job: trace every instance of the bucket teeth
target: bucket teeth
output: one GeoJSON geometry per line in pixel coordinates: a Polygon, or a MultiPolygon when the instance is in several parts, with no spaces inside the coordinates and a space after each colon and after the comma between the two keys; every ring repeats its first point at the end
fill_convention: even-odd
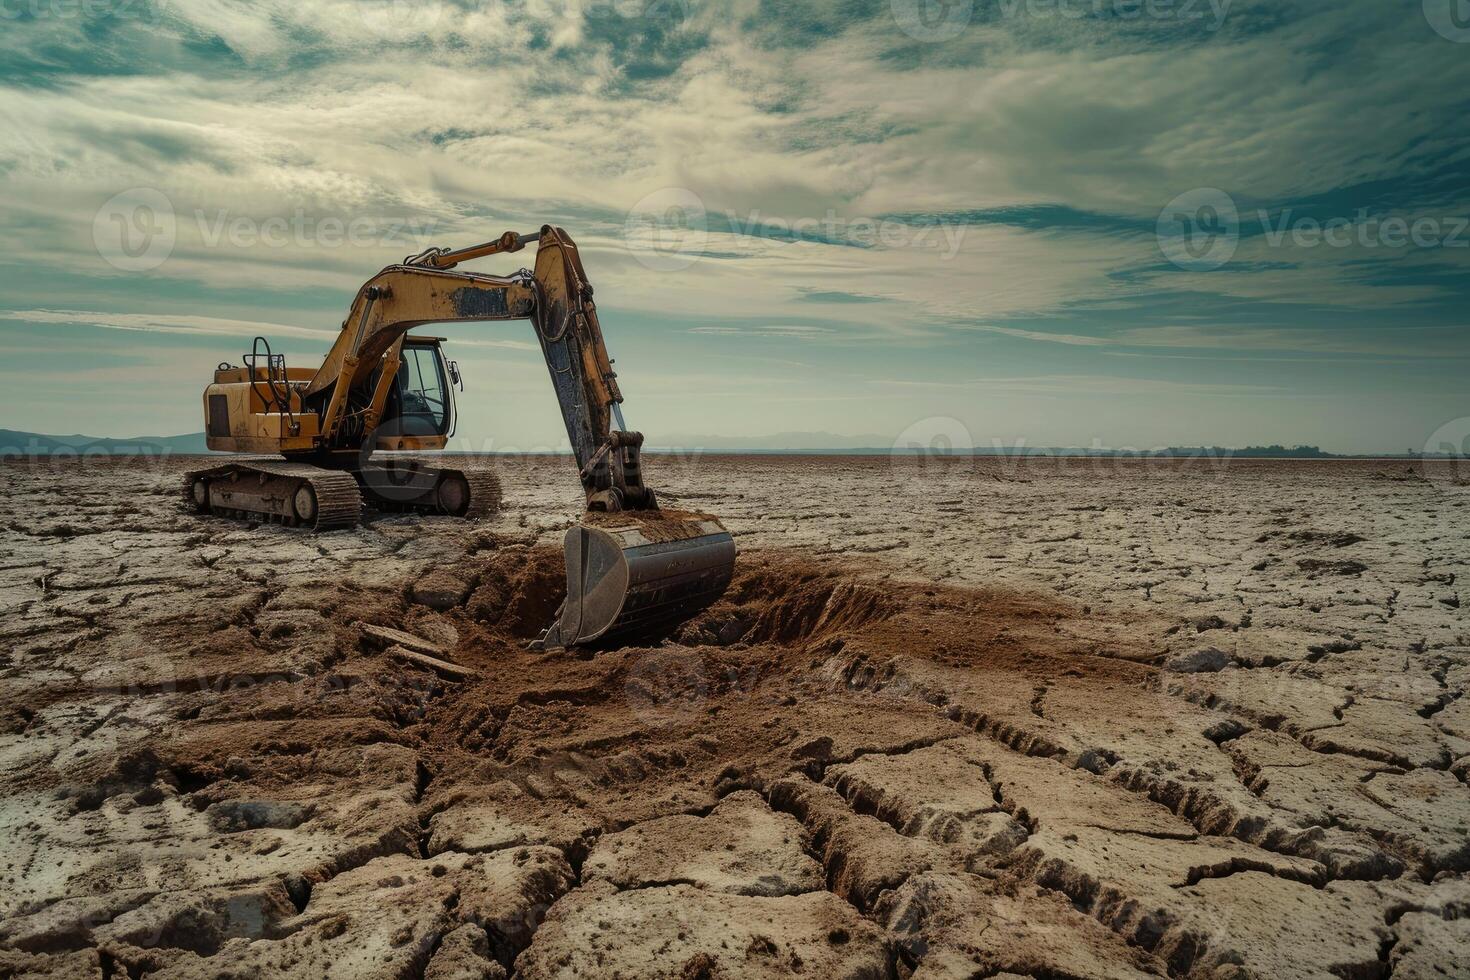
{"type": "Polygon", "coordinates": [[[729,532],[716,520],[707,516],[654,511],[597,516],[569,529],[564,539],[567,575],[567,596],[555,622],[532,645],[541,650],[588,644],[608,645],[655,641],[717,600],[730,584],[737,549],[729,532]]]}

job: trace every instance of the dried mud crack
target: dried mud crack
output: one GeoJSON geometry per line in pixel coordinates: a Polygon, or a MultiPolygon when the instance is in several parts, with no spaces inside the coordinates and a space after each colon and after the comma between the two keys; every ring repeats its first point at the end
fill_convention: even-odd
{"type": "Polygon", "coordinates": [[[563,576],[554,536],[572,516],[553,489],[554,461],[497,460],[507,508],[482,523],[387,515],[351,531],[314,536],[201,519],[173,503],[176,465],[108,460],[6,464],[16,510],[0,580],[2,620],[0,976],[682,977],[1422,977],[1452,975],[1468,953],[1470,636],[1455,599],[1469,549],[1465,493],[1433,483],[1376,482],[1367,468],[1238,464],[1220,472],[1140,463],[1103,472],[1054,461],[1032,473],[853,459],[707,461],[699,483],[739,470],[747,490],[718,509],[742,542],[737,577],[725,599],[659,646],[540,654],[525,644],[555,613],[563,576]],[[904,515],[882,512],[863,489],[879,474],[904,492],[904,515]]]}

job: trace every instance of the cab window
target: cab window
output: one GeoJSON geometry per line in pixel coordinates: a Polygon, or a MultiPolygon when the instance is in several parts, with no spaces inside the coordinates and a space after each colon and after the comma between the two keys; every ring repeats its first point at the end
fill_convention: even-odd
{"type": "Polygon", "coordinates": [[[449,427],[449,397],[440,359],[434,346],[405,346],[401,352],[401,361],[383,423],[379,428],[380,433],[410,435],[446,434],[449,427]]]}

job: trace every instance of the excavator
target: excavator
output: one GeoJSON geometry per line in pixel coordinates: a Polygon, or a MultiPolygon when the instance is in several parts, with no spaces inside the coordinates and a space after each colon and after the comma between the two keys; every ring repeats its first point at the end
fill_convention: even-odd
{"type": "Polygon", "coordinates": [[[722,596],[732,577],[736,549],[730,533],[711,515],[659,509],[654,490],[644,484],[640,457],[643,435],[624,426],[621,394],[577,247],[564,230],[548,225],[531,234],[505,233],[497,240],[461,249],[431,248],[380,271],[360,288],[320,368],[293,368],[259,336],[239,366],[221,362],[203,396],[207,446],[211,450],[245,454],[184,475],[184,501],[200,513],[325,531],[357,525],[366,504],[376,510],[478,518],[498,510],[502,491],[492,472],[431,466],[412,456],[374,454],[443,450],[455,429],[454,389],[464,385],[456,362],[445,360],[440,338],[410,333],[426,324],[523,319],[531,321],[544,356],[585,493],[586,513],[564,536],[568,593],[556,618],[532,645],[546,649],[655,640],[722,596]],[[535,266],[504,277],[456,270],[461,263],[536,244],[535,266]]]}

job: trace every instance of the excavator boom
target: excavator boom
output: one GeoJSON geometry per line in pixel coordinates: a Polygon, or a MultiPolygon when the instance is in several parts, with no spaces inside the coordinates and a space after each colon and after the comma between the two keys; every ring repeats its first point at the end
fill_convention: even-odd
{"type": "Polygon", "coordinates": [[[431,468],[415,462],[372,460],[373,449],[443,449],[451,419],[449,385],[437,338],[410,338],[413,328],[432,323],[523,319],[531,321],[547,366],[583,486],[588,518],[566,532],[567,598],[557,619],[537,642],[546,647],[652,638],[689,618],[718,598],[730,582],[736,549],[730,535],[713,516],[660,511],[653,491],[642,483],[641,433],[623,430],[619,407],[622,397],[577,247],[564,230],[547,225],[532,235],[509,232],[492,242],[457,250],[432,249],[382,270],[359,289],[331,350],[308,378],[268,351],[247,357],[244,369],[222,364],[205,396],[210,449],[279,453],[288,459],[242,461],[189,474],[185,493],[198,509],[328,527],[355,524],[358,514],[340,474],[350,474],[370,504],[380,507],[475,516],[499,504],[499,489],[481,474],[431,468]],[[457,271],[460,262],[520,250],[533,242],[538,246],[534,267],[504,277],[457,271]],[[438,365],[440,385],[426,384],[421,356],[427,350],[438,365]],[[406,428],[407,398],[416,398],[427,424],[406,428]],[[418,388],[408,387],[404,371],[418,372],[418,388]]]}

